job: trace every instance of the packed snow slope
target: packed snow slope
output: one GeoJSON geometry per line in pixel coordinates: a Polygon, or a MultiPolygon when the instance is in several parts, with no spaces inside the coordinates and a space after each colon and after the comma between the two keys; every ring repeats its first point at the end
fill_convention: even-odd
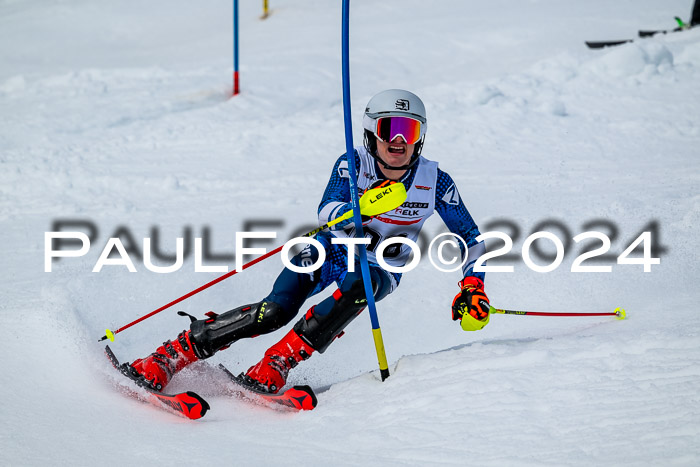
{"type": "MultiPolygon", "coordinates": [[[[323,355],[315,355],[290,373],[290,384],[309,384],[319,391],[319,406],[312,412],[294,414],[259,407],[232,397],[215,365],[223,363],[236,372],[248,369],[286,330],[240,343],[184,371],[172,382],[172,390],[195,390],[210,401],[212,409],[202,421],[190,422],[125,396],[97,341],[106,328],[115,329],[220,275],[196,271],[192,254],[177,273],[150,273],[137,253],[132,255],[136,272],[108,264],[98,274],[91,271],[113,233],[141,253],[143,239],[158,234],[160,250],[173,254],[177,237],[209,237],[209,249],[217,255],[233,255],[235,233],[252,220],[280,221],[275,227],[253,227],[278,232],[269,249],[316,222],[315,212],[335,159],[344,152],[340,65],[340,2],[272,0],[272,16],[261,22],[260,2],[241,2],[241,94],[231,100],[231,2],[38,0],[33,2],[0,1],[0,209],[2,244],[0,465],[126,465],[183,461],[206,465],[698,465],[700,461],[700,350],[698,225],[700,221],[700,29],[658,37],[599,51],[585,49],[584,40],[631,39],[638,29],[672,28],[674,15],[689,17],[690,0],[588,1],[353,1],[351,19],[351,79],[355,142],[360,143],[361,114],[367,99],[380,90],[396,87],[414,90],[427,104],[429,127],[423,154],[450,173],[482,231],[501,230],[514,237],[513,258],[514,273],[487,273],[486,290],[494,306],[523,310],[590,312],[627,308],[628,320],[494,315],[485,330],[465,334],[449,315],[459,273],[440,273],[424,260],[378,308],[392,376],[380,383],[368,316],[363,313],[323,355]],[[53,261],[52,272],[44,272],[44,235],[57,220],[84,221],[98,228],[86,256],[53,261]],[[524,239],[534,230],[549,230],[567,243],[567,256],[554,272],[535,273],[520,258],[524,239]],[[601,242],[574,243],[572,237],[588,230],[603,231],[613,240],[605,261],[582,264],[613,266],[610,273],[573,273],[574,258],[601,242]],[[644,230],[652,231],[660,263],[644,273],[641,265],[616,264],[616,257],[644,230]]],[[[123,361],[143,357],[187,326],[177,308],[198,316],[262,299],[282,266],[276,256],[118,335],[112,347],[123,361]]],[[[443,228],[436,215],[424,229],[431,238],[443,228]]],[[[233,267],[230,259],[206,264],[233,267]]]]}

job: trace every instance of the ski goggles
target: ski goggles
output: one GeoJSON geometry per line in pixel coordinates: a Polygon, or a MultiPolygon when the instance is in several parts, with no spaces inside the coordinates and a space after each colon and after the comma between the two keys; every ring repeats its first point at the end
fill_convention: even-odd
{"type": "Polygon", "coordinates": [[[424,125],[418,120],[413,118],[402,116],[389,116],[385,117],[381,117],[376,120],[376,128],[373,133],[380,139],[385,142],[390,143],[399,136],[403,138],[407,144],[415,144],[420,140],[424,133],[424,125]]]}

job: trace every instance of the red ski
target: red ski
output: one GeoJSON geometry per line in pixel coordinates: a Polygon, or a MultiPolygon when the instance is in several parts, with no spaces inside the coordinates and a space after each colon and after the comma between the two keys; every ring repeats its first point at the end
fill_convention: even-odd
{"type": "MultiPolygon", "coordinates": [[[[184,416],[190,419],[198,419],[204,416],[211,406],[199,395],[191,391],[175,394],[166,394],[155,391],[143,384],[143,381],[135,378],[128,369],[128,364],[120,364],[117,358],[108,346],[105,346],[105,353],[114,367],[121,373],[137,385],[148,392],[148,401],[157,406],[184,416]]],[[[133,393],[137,396],[140,394],[133,393]]]]}
{"type": "Polygon", "coordinates": [[[307,385],[303,385],[295,386],[282,392],[276,394],[263,391],[251,385],[240,377],[233,374],[223,365],[219,363],[219,367],[246,395],[250,394],[263,401],[274,403],[296,410],[313,410],[317,404],[317,399],[312,389],[307,385]]]}

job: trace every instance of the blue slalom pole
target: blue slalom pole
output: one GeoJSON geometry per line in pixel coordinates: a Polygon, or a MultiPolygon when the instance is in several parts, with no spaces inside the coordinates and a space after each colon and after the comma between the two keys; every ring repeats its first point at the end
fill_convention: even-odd
{"type": "MultiPolygon", "coordinates": [[[[349,0],[343,0],[342,5],[342,75],[346,152],[348,159],[350,190],[354,216],[355,234],[357,238],[364,238],[357,187],[355,157],[352,132],[349,69],[349,0]]],[[[390,375],[376,309],[365,245],[358,245],[361,270],[367,302],[367,306],[370,316],[374,340],[378,358],[382,382],[390,375]]]]}

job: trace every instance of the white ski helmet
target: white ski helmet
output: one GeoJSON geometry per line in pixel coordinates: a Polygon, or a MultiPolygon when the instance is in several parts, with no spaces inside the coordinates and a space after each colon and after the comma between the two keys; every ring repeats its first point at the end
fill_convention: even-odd
{"type": "Polygon", "coordinates": [[[398,170],[408,169],[416,163],[421,152],[427,128],[427,121],[425,107],[420,98],[409,91],[397,89],[390,89],[381,92],[372,97],[368,103],[363,116],[364,144],[369,154],[387,169],[398,170]],[[378,157],[376,140],[378,136],[377,132],[378,120],[383,117],[391,117],[393,116],[407,117],[420,122],[419,138],[415,143],[414,151],[408,164],[400,167],[389,166],[378,157]]]}

